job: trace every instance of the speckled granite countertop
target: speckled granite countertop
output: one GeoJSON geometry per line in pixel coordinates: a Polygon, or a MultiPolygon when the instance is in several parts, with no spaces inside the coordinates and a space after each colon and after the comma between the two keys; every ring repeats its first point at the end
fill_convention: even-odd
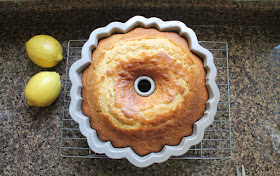
{"type": "Polygon", "coordinates": [[[41,1],[35,0],[18,0],[16,1],[10,0],[5,2],[0,1],[0,26],[22,26],[33,27],[45,25],[55,26],[76,25],[89,25],[103,22],[106,24],[113,20],[126,20],[135,15],[143,15],[147,17],[154,16],[159,16],[167,20],[181,20],[193,25],[226,25],[230,24],[234,25],[267,26],[279,26],[280,22],[279,18],[280,14],[280,0],[199,0],[195,1],[181,0],[162,0],[158,1],[136,0],[116,0],[112,1],[106,0],[101,1],[99,0],[62,0],[58,1],[48,0],[41,1]]]}
{"type": "MultiPolygon", "coordinates": [[[[136,175],[236,175],[236,166],[245,165],[247,175],[280,175],[280,155],[276,153],[272,146],[271,140],[264,124],[277,124],[280,120],[280,52],[274,49],[280,42],[280,30],[279,21],[275,22],[273,26],[261,27],[232,26],[232,24],[215,26],[211,25],[201,25],[190,23],[187,16],[178,16],[179,20],[183,21],[195,31],[200,41],[223,41],[228,43],[229,51],[229,68],[231,103],[232,133],[232,158],[223,160],[171,160],[142,169],[133,166],[126,160],[67,158],[60,157],[59,148],[63,98],[64,92],[62,91],[60,97],[50,106],[46,108],[40,108],[28,107],[24,95],[24,89],[26,84],[31,77],[43,69],[34,64],[28,57],[25,51],[25,42],[34,35],[41,34],[48,34],[58,39],[64,48],[64,60],[52,69],[62,75],[62,79],[65,80],[66,55],[67,43],[69,39],[87,39],[91,31],[98,27],[106,25],[108,20],[112,21],[119,20],[124,21],[132,16],[119,15],[118,17],[109,16],[102,20],[102,16],[95,16],[96,20],[89,25],[72,25],[69,21],[62,25],[53,26],[47,25],[33,25],[21,27],[17,25],[2,26],[0,34],[0,80],[1,84],[0,93],[1,97],[0,114],[0,175],[136,175]]],[[[152,15],[168,20],[166,13],[152,15]]],[[[5,13],[2,7],[0,13],[5,13]]]]}

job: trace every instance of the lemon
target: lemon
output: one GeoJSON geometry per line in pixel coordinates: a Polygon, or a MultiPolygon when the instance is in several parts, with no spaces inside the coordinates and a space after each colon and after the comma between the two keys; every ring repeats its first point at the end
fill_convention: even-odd
{"type": "Polygon", "coordinates": [[[38,73],[31,78],[27,84],[25,88],[25,96],[27,100],[28,105],[31,106],[44,107],[48,106],[54,102],[56,100],[60,93],[61,89],[61,83],[59,74],[55,72],[45,71],[41,71],[43,72],[38,73]]]}
{"type": "Polygon", "coordinates": [[[63,56],[62,57],[63,50],[59,42],[54,38],[48,35],[37,35],[33,37],[27,42],[26,43],[26,50],[29,57],[34,63],[40,66],[45,68],[49,68],[53,67],[59,63],[62,60],[63,56]]]}

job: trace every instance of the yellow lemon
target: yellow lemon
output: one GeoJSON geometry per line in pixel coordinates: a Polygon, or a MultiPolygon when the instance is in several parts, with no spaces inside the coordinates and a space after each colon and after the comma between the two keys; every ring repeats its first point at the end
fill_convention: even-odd
{"type": "Polygon", "coordinates": [[[60,93],[61,89],[61,83],[59,74],[55,72],[43,71],[39,73],[38,73],[31,78],[27,84],[25,90],[25,96],[27,100],[28,105],[31,106],[44,107],[48,106],[54,102],[56,100],[60,93]]]}
{"type": "Polygon", "coordinates": [[[62,60],[63,56],[62,57],[63,50],[59,42],[54,38],[48,35],[37,35],[33,37],[27,42],[26,43],[26,50],[29,57],[34,63],[40,66],[45,68],[49,68],[53,67],[59,63],[62,60]]]}

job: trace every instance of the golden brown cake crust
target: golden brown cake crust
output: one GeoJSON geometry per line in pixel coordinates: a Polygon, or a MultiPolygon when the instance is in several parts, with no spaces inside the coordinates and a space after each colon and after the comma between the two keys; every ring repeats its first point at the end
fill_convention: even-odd
{"type": "Polygon", "coordinates": [[[82,92],[83,101],[82,106],[83,113],[90,118],[91,127],[96,130],[100,139],[104,141],[110,141],[114,147],[130,147],[138,154],[142,156],[154,152],[160,152],[165,145],[178,145],[183,137],[191,135],[194,123],[203,116],[208,98],[208,93],[205,84],[205,72],[202,61],[189,50],[187,41],[176,33],[170,32],[160,32],[154,29],[137,28],[125,34],[115,34],[107,38],[100,41],[98,46],[94,51],[92,57],[92,64],[85,69],[82,76],[83,87],[82,92]],[[140,76],[150,76],[155,82],[156,88],[153,94],[147,97],[143,97],[134,92],[133,83],[140,76]]]}

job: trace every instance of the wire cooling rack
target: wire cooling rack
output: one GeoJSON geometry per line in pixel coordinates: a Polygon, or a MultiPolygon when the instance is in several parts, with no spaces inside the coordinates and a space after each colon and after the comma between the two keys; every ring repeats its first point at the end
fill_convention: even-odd
{"type": "MultiPolygon", "coordinates": [[[[219,88],[221,95],[216,115],[213,124],[206,129],[204,139],[198,144],[190,148],[188,152],[181,156],[171,157],[173,159],[222,159],[231,158],[232,154],[231,131],[230,108],[229,80],[228,63],[228,47],[226,42],[206,41],[200,41],[199,43],[204,47],[211,51],[214,57],[214,62],[217,68],[217,73],[216,82],[219,88]]],[[[69,115],[70,93],[71,83],[69,77],[69,68],[75,61],[81,59],[81,49],[86,40],[71,40],[68,42],[67,55],[66,76],[64,84],[64,101],[61,132],[60,151],[61,156],[66,157],[96,158],[108,158],[103,154],[98,154],[92,151],[88,146],[86,138],[80,133],[78,125],[69,115]]]]}

